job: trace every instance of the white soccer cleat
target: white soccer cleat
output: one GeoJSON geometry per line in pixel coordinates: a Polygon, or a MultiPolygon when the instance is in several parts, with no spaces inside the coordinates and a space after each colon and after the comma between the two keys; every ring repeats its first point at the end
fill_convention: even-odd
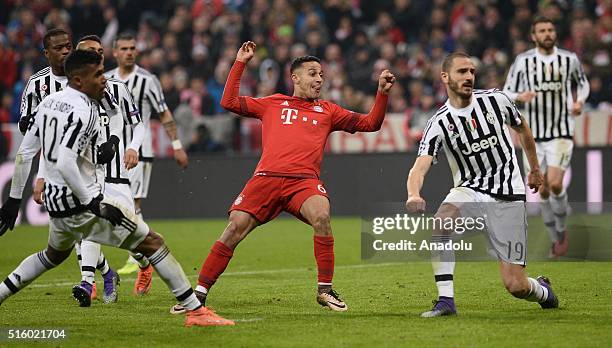
{"type": "Polygon", "coordinates": [[[343,312],[349,310],[345,302],[339,298],[339,296],[334,290],[330,289],[329,291],[319,293],[317,296],[317,302],[322,306],[327,307],[334,311],[339,311],[343,312]]]}

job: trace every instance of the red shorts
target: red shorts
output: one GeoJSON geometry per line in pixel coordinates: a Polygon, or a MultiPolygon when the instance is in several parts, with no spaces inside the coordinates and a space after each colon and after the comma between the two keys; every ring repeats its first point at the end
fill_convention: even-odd
{"type": "Polygon", "coordinates": [[[244,211],[250,214],[256,218],[261,225],[275,218],[283,211],[287,211],[303,221],[308,223],[300,213],[300,209],[305,200],[314,195],[320,195],[329,198],[321,180],[310,178],[299,178],[264,176],[254,176],[247,183],[230,208],[228,213],[234,210],[244,211]]]}

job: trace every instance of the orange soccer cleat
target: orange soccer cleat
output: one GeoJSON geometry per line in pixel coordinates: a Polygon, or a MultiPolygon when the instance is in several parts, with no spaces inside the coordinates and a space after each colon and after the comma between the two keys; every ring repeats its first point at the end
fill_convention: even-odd
{"type": "Polygon", "coordinates": [[[210,309],[203,306],[195,310],[188,311],[186,316],[185,325],[186,327],[197,326],[231,326],[235,325],[234,321],[223,318],[210,309]]]}
{"type": "Polygon", "coordinates": [[[97,299],[97,291],[96,282],[94,281],[92,285],[92,289],[91,296],[90,295],[91,300],[93,300],[97,299]]]}
{"type": "Polygon", "coordinates": [[[152,283],[153,266],[149,265],[145,269],[139,268],[137,279],[135,283],[133,293],[140,296],[148,294],[150,290],[152,283]]]}

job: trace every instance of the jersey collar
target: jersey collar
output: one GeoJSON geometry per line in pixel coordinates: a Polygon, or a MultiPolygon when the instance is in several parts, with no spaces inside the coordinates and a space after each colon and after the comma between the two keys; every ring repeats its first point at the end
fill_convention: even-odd
{"type": "Polygon", "coordinates": [[[546,62],[552,61],[556,55],[558,50],[556,45],[555,47],[554,45],[552,53],[549,55],[545,55],[541,53],[537,47],[536,47],[535,51],[538,58],[546,62]]]}
{"type": "Polygon", "coordinates": [[[63,82],[67,82],[67,76],[59,76],[54,74],[52,68],[50,68],[50,74],[51,78],[55,81],[63,82]]]}
{"type": "Polygon", "coordinates": [[[131,79],[136,73],[139,68],[140,70],[140,67],[136,64],[135,63],[133,71],[124,79],[120,76],[120,71],[119,67],[116,68],[117,70],[116,78],[120,80],[125,83],[131,79]]]}
{"type": "Polygon", "coordinates": [[[470,115],[474,107],[474,95],[472,92],[471,100],[469,105],[463,108],[456,108],[451,105],[450,100],[447,100],[445,104],[451,112],[453,114],[466,116],[470,115]]]}

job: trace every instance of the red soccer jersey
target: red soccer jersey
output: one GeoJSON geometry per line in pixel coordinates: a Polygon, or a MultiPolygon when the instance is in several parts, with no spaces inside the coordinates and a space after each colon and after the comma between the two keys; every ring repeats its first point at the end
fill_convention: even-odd
{"type": "Polygon", "coordinates": [[[328,135],[334,131],[341,130],[353,133],[357,131],[375,131],[379,129],[384,119],[387,100],[387,96],[380,93],[377,94],[374,107],[368,115],[359,114],[345,109],[333,103],[322,100],[309,101],[305,99],[279,94],[258,98],[238,96],[240,77],[245,66],[242,62],[236,61],[229,74],[221,104],[225,108],[242,116],[258,118],[262,121],[262,155],[255,172],[263,175],[319,177],[322,158],[328,135]]]}

